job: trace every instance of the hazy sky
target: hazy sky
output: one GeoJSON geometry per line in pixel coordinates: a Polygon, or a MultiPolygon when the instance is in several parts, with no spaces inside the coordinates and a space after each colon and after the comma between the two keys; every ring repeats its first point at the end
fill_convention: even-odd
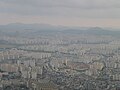
{"type": "Polygon", "coordinates": [[[0,0],[0,24],[5,24],[18,22],[25,23],[44,23],[56,25],[73,26],[93,26],[112,27],[120,27],[120,0],[0,0]]]}

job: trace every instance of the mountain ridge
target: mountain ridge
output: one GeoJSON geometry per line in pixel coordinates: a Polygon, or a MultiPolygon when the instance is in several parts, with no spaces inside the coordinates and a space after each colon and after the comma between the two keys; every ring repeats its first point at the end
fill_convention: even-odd
{"type": "Polygon", "coordinates": [[[59,26],[55,26],[48,24],[30,24],[16,23],[13,23],[5,25],[0,25],[0,32],[9,34],[10,33],[17,33],[15,32],[24,33],[22,34],[27,33],[32,33],[30,34],[35,33],[33,34],[38,33],[36,34],[43,33],[49,33],[47,34],[52,33],[59,33],[57,32],[62,33],[66,34],[64,33],[73,34],[89,34],[93,35],[91,34],[98,35],[107,35],[116,36],[120,36],[120,31],[115,29],[111,30],[107,28],[95,27],[75,27],[59,26]]]}

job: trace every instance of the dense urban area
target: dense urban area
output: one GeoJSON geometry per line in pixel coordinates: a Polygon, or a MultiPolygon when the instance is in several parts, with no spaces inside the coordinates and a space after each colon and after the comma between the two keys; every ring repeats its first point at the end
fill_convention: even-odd
{"type": "MultiPolygon", "coordinates": [[[[12,30],[7,30],[11,27],[7,28],[4,28],[8,26],[3,26],[0,30],[0,90],[120,90],[120,46],[119,33],[113,34],[114,32],[113,31],[105,30],[102,29],[97,27],[88,29],[82,28],[79,30],[70,29],[65,27],[64,28],[57,28],[60,30],[56,30],[56,26],[50,30],[49,29],[50,27],[44,30],[44,28],[37,29],[33,30],[29,29],[32,27],[22,30],[18,30],[14,28],[10,29],[12,30]],[[108,32],[104,35],[103,32],[108,32]]],[[[20,29],[23,28],[23,24],[22,26],[16,26],[20,29]]]]}

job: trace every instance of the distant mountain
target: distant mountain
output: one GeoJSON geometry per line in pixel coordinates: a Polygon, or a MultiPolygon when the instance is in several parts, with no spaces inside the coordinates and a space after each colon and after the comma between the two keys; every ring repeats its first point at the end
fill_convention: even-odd
{"type": "Polygon", "coordinates": [[[4,25],[0,25],[0,30],[9,31],[7,32],[21,31],[25,31],[28,30],[26,31],[37,30],[43,30],[56,29],[56,27],[51,25],[45,24],[29,24],[15,23],[11,23],[13,24],[4,25]]]}
{"type": "Polygon", "coordinates": [[[11,23],[13,24],[4,25],[0,25],[0,32],[4,33],[8,35],[17,35],[15,34],[24,35],[33,34],[31,35],[42,33],[46,33],[55,32],[59,30],[61,30],[62,27],[53,26],[48,24],[30,24],[16,23],[11,23]]]}
{"type": "Polygon", "coordinates": [[[120,31],[118,30],[119,31],[113,30],[115,29],[109,30],[108,28],[106,29],[98,27],[70,27],[58,26],[54,26],[47,24],[31,24],[15,23],[11,23],[13,24],[4,25],[0,25],[0,34],[1,32],[4,33],[12,35],[17,34],[27,35],[25,34],[35,35],[37,34],[38,35],[42,33],[43,34],[63,33],[66,34],[84,34],[99,35],[108,35],[115,36],[119,37],[120,35],[120,31]]]}

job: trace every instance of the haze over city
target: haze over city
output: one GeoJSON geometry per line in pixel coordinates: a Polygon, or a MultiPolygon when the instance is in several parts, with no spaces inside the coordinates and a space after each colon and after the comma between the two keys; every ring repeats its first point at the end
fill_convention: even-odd
{"type": "Polygon", "coordinates": [[[120,0],[0,0],[0,90],[120,90],[120,0]]]}
{"type": "Polygon", "coordinates": [[[71,26],[90,27],[110,27],[119,28],[120,20],[120,1],[118,0],[78,0],[0,0],[0,24],[18,23],[28,23],[26,24],[35,23],[41,23],[54,25],[71,26]]]}

